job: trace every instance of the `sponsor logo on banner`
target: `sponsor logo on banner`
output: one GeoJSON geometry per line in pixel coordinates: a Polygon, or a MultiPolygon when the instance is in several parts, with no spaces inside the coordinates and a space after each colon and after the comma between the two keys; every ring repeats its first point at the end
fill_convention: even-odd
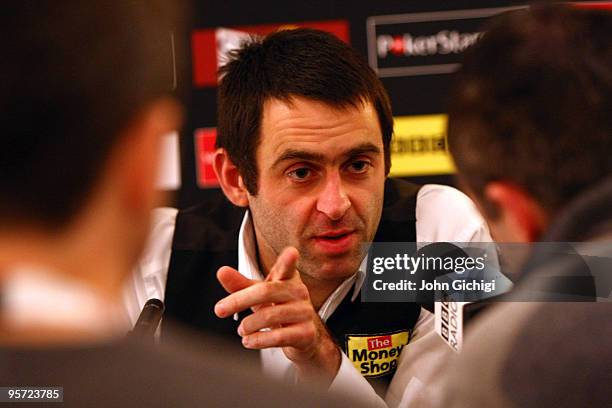
{"type": "Polygon", "coordinates": [[[574,6],[579,8],[592,9],[607,9],[612,10],[612,2],[600,1],[597,1],[593,2],[580,2],[570,3],[574,6]]]}
{"type": "Polygon", "coordinates": [[[349,358],[353,363],[357,370],[365,377],[370,378],[382,376],[392,372],[396,369],[399,356],[403,347],[407,345],[410,339],[410,331],[398,331],[400,332],[387,333],[372,335],[350,334],[346,334],[346,348],[349,358]]]}
{"type": "Polygon", "coordinates": [[[319,21],[277,24],[230,27],[221,27],[209,29],[200,29],[192,31],[193,79],[193,86],[198,87],[217,87],[217,71],[227,60],[228,53],[232,50],[240,47],[242,43],[253,35],[265,35],[278,30],[296,28],[300,27],[318,29],[329,32],[348,43],[349,39],[349,26],[346,20],[330,20],[328,21],[319,21]]]}
{"type": "Polygon", "coordinates": [[[461,54],[481,36],[481,26],[486,19],[496,14],[521,7],[505,7],[501,8],[492,8],[422,13],[401,14],[369,17],[367,21],[368,58],[370,66],[382,77],[395,77],[451,73],[458,68],[461,54]]]}
{"type": "Polygon", "coordinates": [[[195,130],[194,139],[197,183],[199,187],[204,188],[217,187],[219,184],[213,168],[213,158],[215,150],[216,136],[217,132],[216,128],[203,128],[195,130]]]}
{"type": "Polygon", "coordinates": [[[391,154],[392,164],[389,176],[412,176],[429,175],[452,174],[455,170],[451,157],[448,150],[446,131],[447,116],[443,114],[433,115],[403,116],[394,118],[394,135],[391,145],[391,154]]]}

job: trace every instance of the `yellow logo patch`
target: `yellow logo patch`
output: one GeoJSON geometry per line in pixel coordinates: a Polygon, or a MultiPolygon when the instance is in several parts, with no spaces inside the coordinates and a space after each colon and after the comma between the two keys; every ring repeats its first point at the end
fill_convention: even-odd
{"type": "Polygon", "coordinates": [[[390,177],[430,175],[451,174],[455,172],[454,164],[448,150],[446,130],[447,116],[443,114],[433,115],[402,116],[394,118],[394,136],[391,147],[392,166],[390,170],[390,177]]]}
{"type": "Polygon", "coordinates": [[[378,334],[374,335],[366,335],[350,334],[346,335],[346,348],[349,358],[353,363],[357,370],[365,377],[371,378],[385,375],[395,370],[400,353],[404,346],[408,344],[410,337],[409,331],[398,331],[400,332],[378,334]]]}

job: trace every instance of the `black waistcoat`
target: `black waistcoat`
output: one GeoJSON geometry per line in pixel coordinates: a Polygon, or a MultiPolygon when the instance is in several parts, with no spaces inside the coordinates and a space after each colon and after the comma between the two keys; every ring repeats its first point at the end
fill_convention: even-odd
{"type": "MultiPolygon", "coordinates": [[[[208,202],[178,212],[174,234],[165,297],[166,308],[165,318],[224,337],[240,346],[240,338],[235,331],[239,323],[230,318],[220,319],[213,314],[214,305],[227,294],[216,278],[216,270],[225,265],[238,268],[238,232],[246,210],[231,205],[223,196],[215,202],[208,202]]],[[[326,323],[335,340],[363,375],[368,379],[375,378],[390,379],[395,369],[399,352],[409,340],[414,326],[420,314],[420,307],[413,303],[362,303],[359,296],[352,302],[352,289],[326,323]]],[[[374,242],[416,242],[415,214],[417,193],[420,187],[402,180],[386,179],[383,212],[374,242]]]]}

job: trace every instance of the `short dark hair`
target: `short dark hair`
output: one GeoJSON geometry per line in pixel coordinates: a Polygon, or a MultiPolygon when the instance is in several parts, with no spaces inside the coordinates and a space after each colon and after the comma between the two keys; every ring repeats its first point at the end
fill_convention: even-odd
{"type": "Polygon", "coordinates": [[[229,62],[220,69],[222,77],[218,94],[218,128],[217,147],[225,148],[230,158],[239,170],[248,191],[255,196],[257,189],[257,176],[256,149],[259,143],[264,102],[272,97],[289,103],[294,95],[326,103],[337,108],[357,107],[365,102],[371,103],[376,110],[383,138],[386,172],[390,167],[390,143],[393,131],[393,120],[389,98],[380,80],[360,55],[349,46],[331,34],[317,30],[301,28],[274,32],[263,39],[253,38],[231,54],[229,62]]]}
{"type": "Polygon", "coordinates": [[[480,199],[487,183],[497,180],[510,181],[523,188],[552,214],[584,189],[612,173],[612,13],[602,10],[588,10],[558,5],[548,5],[512,12],[494,19],[488,25],[482,38],[466,53],[464,62],[456,77],[449,116],[448,140],[462,180],[480,199]]]}
{"type": "Polygon", "coordinates": [[[0,36],[5,39],[0,66],[0,224],[28,222],[52,229],[64,226],[85,203],[122,129],[149,103],[171,90],[172,66],[169,62],[170,28],[178,27],[185,6],[168,6],[154,1],[136,0],[92,1],[24,1],[3,3],[0,21],[0,36]]]}

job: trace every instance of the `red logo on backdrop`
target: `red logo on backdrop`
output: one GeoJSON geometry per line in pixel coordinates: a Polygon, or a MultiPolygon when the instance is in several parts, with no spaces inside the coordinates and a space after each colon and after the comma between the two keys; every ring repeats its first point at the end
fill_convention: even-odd
{"type": "Polygon", "coordinates": [[[266,35],[279,29],[300,27],[318,29],[332,33],[345,42],[349,43],[349,29],[348,22],[344,20],[332,20],[328,21],[303,22],[283,24],[260,25],[223,28],[193,30],[192,35],[193,77],[193,83],[195,87],[217,87],[217,69],[226,62],[228,52],[239,47],[241,43],[252,35],[266,35]]]}
{"type": "Polygon", "coordinates": [[[570,3],[574,6],[579,8],[594,9],[608,9],[612,10],[612,2],[605,2],[600,1],[596,2],[584,2],[576,3],[578,2],[570,3]]]}
{"type": "Polygon", "coordinates": [[[199,187],[217,187],[219,184],[213,169],[213,155],[215,151],[216,134],[217,134],[216,128],[205,128],[195,130],[194,138],[196,161],[196,166],[197,182],[199,187]]]}
{"type": "Polygon", "coordinates": [[[383,336],[368,338],[367,341],[368,346],[368,350],[375,350],[383,348],[387,348],[392,346],[392,339],[390,335],[386,335],[388,336],[383,336]]]}

